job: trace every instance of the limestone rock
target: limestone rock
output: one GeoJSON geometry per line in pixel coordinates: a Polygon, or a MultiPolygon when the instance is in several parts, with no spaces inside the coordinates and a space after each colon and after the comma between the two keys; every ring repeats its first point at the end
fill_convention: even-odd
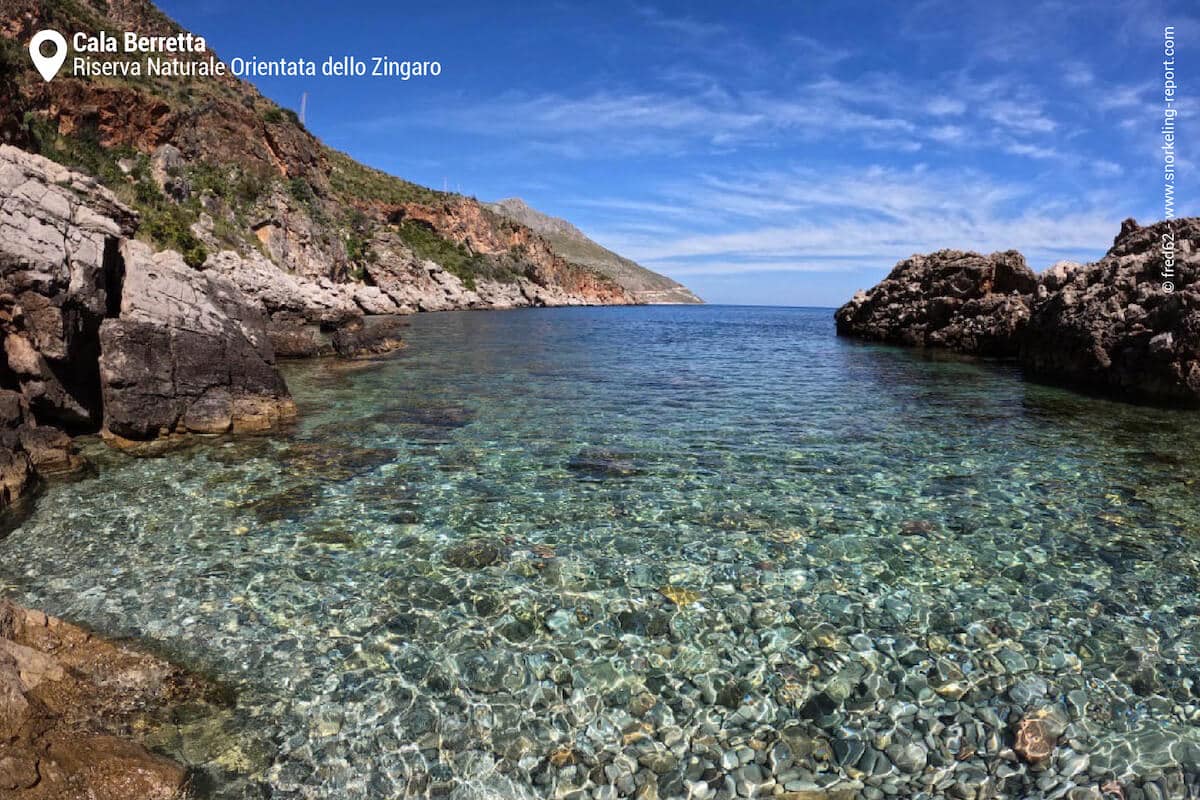
{"type": "Polygon", "coordinates": [[[1029,317],[1029,304],[1038,280],[1018,252],[1008,251],[988,256],[946,249],[928,255],[916,255],[897,264],[887,278],[868,292],[860,292],[836,312],[837,332],[842,335],[908,345],[941,347],[984,356],[1015,356],[1017,351],[1016,335],[1029,317]]]}
{"type": "Polygon", "coordinates": [[[283,380],[276,369],[264,317],[230,281],[212,273],[192,270],[176,252],[154,253],[140,242],[126,241],[121,248],[125,269],[123,300],[119,318],[105,320],[100,331],[101,351],[100,368],[106,431],[127,439],[144,440],[179,432],[211,433],[267,429],[294,415],[295,409],[283,380]]]}
{"type": "Polygon", "coordinates": [[[1078,385],[1130,400],[1200,406],[1200,218],[1189,218],[1142,227],[1127,219],[1109,252],[1099,262],[1056,272],[1042,281],[1049,291],[1035,303],[1021,345],[1021,361],[1030,374],[1050,380],[1078,385]],[[1174,292],[1163,289],[1163,241],[1174,241],[1174,292]]]}
{"type": "Polygon", "coordinates": [[[1097,391],[1123,400],[1200,407],[1200,218],[1185,218],[1143,227],[1126,219],[1108,254],[1093,264],[1058,262],[1035,279],[1014,251],[985,257],[948,250],[901,261],[888,277],[869,292],[860,292],[835,313],[838,334],[919,346],[937,346],[971,354],[1016,357],[1028,374],[1043,380],[1097,391]],[[1173,261],[1172,274],[1163,274],[1168,256],[1173,261]]]}
{"type": "Polygon", "coordinates": [[[95,391],[97,328],[119,297],[119,261],[116,251],[121,237],[131,234],[137,216],[93,180],[44,158],[0,145],[0,330],[4,335],[4,352],[8,370],[40,422],[87,428],[100,418],[99,397],[95,391]]]}

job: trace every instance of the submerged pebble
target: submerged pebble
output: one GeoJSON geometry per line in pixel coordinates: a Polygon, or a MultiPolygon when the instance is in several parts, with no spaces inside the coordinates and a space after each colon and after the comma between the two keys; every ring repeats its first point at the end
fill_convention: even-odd
{"type": "Polygon", "coordinates": [[[217,731],[181,718],[161,748],[196,766],[199,784],[216,800],[429,797],[854,800],[896,798],[1178,798],[1195,789],[1200,768],[1200,705],[1194,649],[1200,557],[1188,532],[1200,529],[1196,418],[1177,414],[1130,434],[1142,411],[1009,380],[1003,369],[837,341],[824,311],[642,309],[416,317],[403,355],[331,381],[318,365],[291,365],[288,378],[304,415],[292,439],[251,441],[129,462],[94,448],[100,476],[48,487],[34,514],[1,543],[0,578],[22,600],[115,635],[141,636],[232,684],[238,700],[217,731]],[[723,327],[692,325],[690,314],[714,314],[723,327]]]}

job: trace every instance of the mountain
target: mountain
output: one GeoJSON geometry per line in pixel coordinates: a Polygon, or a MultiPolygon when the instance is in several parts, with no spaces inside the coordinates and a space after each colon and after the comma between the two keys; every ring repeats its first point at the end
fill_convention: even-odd
{"type": "Polygon", "coordinates": [[[556,253],[571,262],[591,268],[610,278],[632,293],[640,302],[663,304],[694,304],[704,302],[683,285],[644,267],[603,247],[566,220],[548,215],[530,207],[523,200],[514,197],[486,204],[487,208],[538,233],[548,241],[556,253]]]}
{"type": "MultiPolygon", "coordinates": [[[[174,36],[184,31],[146,0],[0,0],[0,101],[7,110],[0,120],[0,140],[94,177],[139,216],[135,236],[157,249],[175,249],[189,266],[222,275],[262,307],[277,356],[310,355],[329,349],[328,333],[372,315],[461,308],[638,303],[645,286],[574,259],[530,227],[493,211],[471,197],[430,189],[372,169],[324,145],[307,130],[295,114],[262,96],[252,85],[231,76],[192,78],[139,76],[86,79],[63,73],[45,83],[32,67],[26,49],[34,32],[46,28],[69,31],[136,31],[145,36],[174,36]]],[[[157,55],[192,62],[218,59],[212,52],[157,55]]]]}

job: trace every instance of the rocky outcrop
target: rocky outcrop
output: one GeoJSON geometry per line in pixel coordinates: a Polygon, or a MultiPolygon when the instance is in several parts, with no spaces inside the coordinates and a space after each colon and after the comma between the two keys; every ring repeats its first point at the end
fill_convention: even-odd
{"type": "Polygon", "coordinates": [[[100,409],[96,378],[97,334],[101,322],[120,301],[118,242],[131,234],[136,221],[132,212],[93,180],[47,160],[7,146],[0,146],[0,321],[10,387],[19,388],[39,422],[74,428],[90,428],[100,420],[100,409]]]}
{"type": "Polygon", "coordinates": [[[1200,406],[1200,217],[1142,227],[1127,219],[1108,254],[1094,264],[1055,266],[1045,277],[1020,345],[1022,365],[1035,376],[1093,389],[1125,399],[1200,406]],[[1164,244],[1167,240],[1174,244],[1174,291],[1163,291],[1164,244]]]}
{"type": "Polygon", "coordinates": [[[134,725],[144,733],[167,719],[173,710],[187,703],[194,714],[215,691],[182,670],[152,656],[96,638],[84,630],[52,617],[0,600],[0,797],[16,800],[57,800],[67,798],[170,800],[184,796],[187,774],[184,767],[125,737],[134,725]]]}
{"type": "Polygon", "coordinates": [[[118,438],[144,440],[181,432],[208,433],[266,429],[294,414],[294,407],[275,365],[265,317],[259,307],[217,271],[194,271],[173,251],[156,252],[132,238],[138,222],[136,215],[93,180],[46,159],[0,145],[0,461],[0,509],[27,491],[36,478],[75,470],[82,465],[68,434],[106,429],[118,438]]]}
{"type": "Polygon", "coordinates": [[[1042,380],[1089,389],[1124,400],[1192,406],[1200,405],[1200,218],[1188,218],[1141,227],[1132,219],[1125,221],[1108,254],[1093,264],[1058,262],[1036,278],[1024,265],[1024,260],[1014,251],[986,257],[949,250],[901,261],[886,279],[868,292],[861,292],[835,313],[838,334],[901,344],[943,347],[963,353],[1016,357],[1029,375],[1042,380]],[[1171,252],[1171,274],[1166,274],[1165,252],[1171,252]]]}
{"type": "Polygon", "coordinates": [[[100,325],[121,301],[119,243],[137,224],[134,214],[94,180],[6,145],[0,145],[0,434],[0,509],[10,504],[30,487],[36,476],[72,471],[82,464],[64,431],[95,429],[102,419],[98,366],[100,325]]]}
{"type": "Polygon", "coordinates": [[[1016,335],[1028,320],[1030,300],[1037,287],[1037,279],[1018,252],[1010,251],[987,255],[944,249],[928,255],[915,255],[897,264],[885,280],[867,292],[858,292],[852,300],[837,310],[835,317],[839,335],[917,346],[941,347],[984,356],[1015,356],[1018,349],[1016,335]]]}
{"type": "Polygon", "coordinates": [[[124,287],[119,317],[105,320],[100,329],[100,372],[106,432],[125,439],[146,440],[178,433],[217,433],[267,430],[296,414],[284,381],[276,369],[263,314],[230,282],[221,276],[188,268],[179,254],[169,251],[154,253],[141,242],[127,241],[120,246],[124,265],[124,287]]]}

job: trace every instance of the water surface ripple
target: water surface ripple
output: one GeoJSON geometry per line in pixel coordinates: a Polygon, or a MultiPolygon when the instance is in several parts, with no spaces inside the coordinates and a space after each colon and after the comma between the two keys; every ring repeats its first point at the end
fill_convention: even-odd
{"type": "Polygon", "coordinates": [[[729,797],[829,791],[809,797],[1094,797],[1120,783],[1127,797],[1185,797],[1200,765],[1197,564],[1200,416],[1110,403],[1020,381],[1011,368],[836,339],[829,310],[668,307],[449,313],[413,317],[408,350],[371,364],[300,363],[286,369],[303,418],[288,436],[212,442],[162,458],[133,460],[92,444],[97,476],[50,487],[29,519],[0,543],[0,589],[109,635],[135,635],[236,687],[238,707],[217,718],[185,719],[153,734],[154,746],[197,767],[197,789],[215,798],[729,797]],[[1031,767],[1013,753],[1015,722],[1038,713],[1059,742],[1050,760],[1031,767]]]}

